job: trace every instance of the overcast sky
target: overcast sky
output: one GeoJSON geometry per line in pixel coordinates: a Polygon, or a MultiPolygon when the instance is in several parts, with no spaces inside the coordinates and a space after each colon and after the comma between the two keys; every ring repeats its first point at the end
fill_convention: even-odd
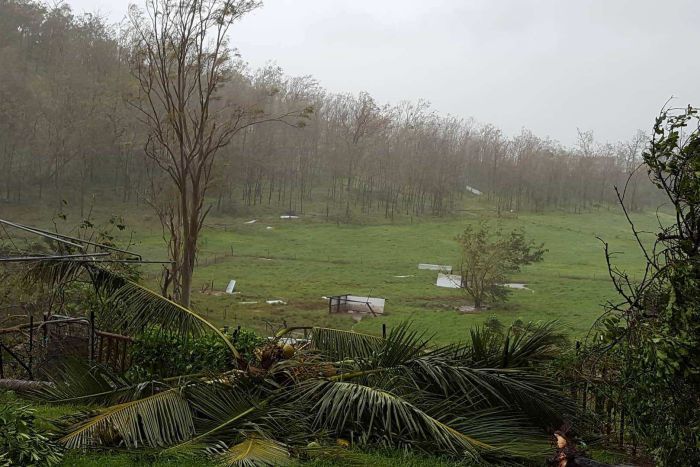
{"type": "MultiPolygon", "coordinates": [[[[335,92],[367,91],[382,103],[425,98],[439,111],[498,125],[508,136],[519,132],[522,126],[570,145],[576,142],[577,129],[592,130],[600,141],[613,141],[629,138],[637,128],[647,130],[664,102],[673,95],[677,106],[700,105],[700,0],[278,0],[265,0],[263,7],[241,20],[232,30],[233,44],[254,68],[273,60],[291,75],[314,75],[326,89],[335,92]]],[[[75,12],[99,12],[116,22],[123,18],[131,0],[68,0],[75,12]]]]}

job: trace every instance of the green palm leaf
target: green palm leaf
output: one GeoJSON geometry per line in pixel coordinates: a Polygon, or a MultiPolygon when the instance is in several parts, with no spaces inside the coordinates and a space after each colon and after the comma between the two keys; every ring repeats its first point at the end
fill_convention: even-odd
{"type": "Polygon", "coordinates": [[[301,400],[315,402],[311,411],[315,414],[315,425],[332,431],[339,435],[349,431],[355,431],[380,436],[394,440],[397,444],[407,440],[437,446],[442,450],[457,454],[463,454],[475,460],[479,458],[478,449],[491,449],[488,445],[461,433],[449,426],[435,419],[417,407],[401,397],[388,391],[349,382],[314,381],[306,385],[301,400]]]}
{"type": "Polygon", "coordinates": [[[513,332],[513,328],[509,329],[509,343],[504,345],[504,352],[505,356],[504,361],[501,366],[508,367],[520,367],[545,361],[549,361],[554,359],[561,355],[562,348],[566,342],[565,336],[558,330],[556,320],[542,324],[529,323],[524,329],[517,332],[513,332]]]}
{"type": "Polygon", "coordinates": [[[128,392],[138,389],[138,385],[134,385],[122,377],[113,373],[104,366],[92,364],[87,361],[75,358],[70,358],[63,362],[46,375],[51,384],[45,385],[40,388],[26,393],[29,396],[44,401],[56,403],[115,403],[128,392]]]}
{"type": "Polygon", "coordinates": [[[114,312],[104,312],[102,317],[101,324],[109,328],[132,334],[138,334],[155,325],[161,330],[173,333],[183,337],[195,336],[210,332],[218,336],[227,346],[236,359],[239,354],[228,338],[215,326],[194,312],[142,285],[101,268],[97,268],[97,273],[93,273],[94,281],[99,289],[107,292],[109,297],[108,301],[114,312]]]}
{"type": "Polygon", "coordinates": [[[60,287],[66,283],[76,279],[81,275],[85,273],[87,262],[78,260],[57,260],[44,260],[31,263],[30,267],[26,271],[23,280],[30,285],[39,282],[46,284],[51,287],[60,287]]]}
{"type": "Polygon", "coordinates": [[[213,443],[224,438],[233,438],[244,428],[249,428],[252,421],[261,416],[264,412],[268,402],[257,400],[256,395],[248,394],[235,384],[215,382],[191,385],[184,391],[194,413],[197,430],[197,436],[167,449],[164,453],[184,453],[194,451],[200,451],[208,443],[213,443]]]}
{"type": "Polygon", "coordinates": [[[311,333],[311,339],[313,346],[331,359],[336,360],[368,358],[375,354],[383,343],[384,339],[371,335],[342,330],[326,328],[314,327],[311,333]]]}
{"type": "Polygon", "coordinates": [[[229,467],[237,466],[248,467],[271,466],[278,466],[289,465],[291,462],[289,451],[285,445],[274,440],[253,436],[249,436],[243,441],[230,447],[219,459],[219,465],[229,467]]]}
{"type": "Polygon", "coordinates": [[[471,330],[471,342],[467,353],[472,363],[482,367],[500,368],[529,366],[553,359],[560,355],[566,342],[565,336],[558,330],[556,320],[541,324],[535,323],[529,323],[523,328],[518,329],[512,326],[507,329],[505,335],[482,326],[471,330]]]}
{"type": "Polygon", "coordinates": [[[190,408],[178,389],[171,389],[145,398],[120,404],[104,409],[96,415],[72,427],[59,441],[68,448],[85,448],[93,446],[113,444],[117,440],[121,440],[129,448],[144,447],[163,447],[190,438],[194,432],[194,423],[190,408]]]}

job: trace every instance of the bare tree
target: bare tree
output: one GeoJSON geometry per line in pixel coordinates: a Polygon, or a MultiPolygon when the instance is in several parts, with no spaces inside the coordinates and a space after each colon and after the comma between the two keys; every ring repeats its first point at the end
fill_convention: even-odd
{"type": "Polygon", "coordinates": [[[281,120],[293,114],[268,118],[263,111],[238,103],[219,101],[219,92],[233,70],[232,52],[227,37],[231,24],[261,4],[255,0],[195,0],[188,2],[173,0],[147,0],[145,13],[135,7],[130,7],[131,67],[139,87],[138,98],[133,101],[149,131],[144,152],[171,180],[175,196],[170,198],[170,190],[163,191],[170,199],[152,200],[164,228],[168,233],[169,249],[173,262],[168,272],[168,281],[173,283],[174,299],[188,307],[197,251],[198,239],[211,206],[205,206],[205,196],[212,180],[212,169],[218,151],[228,144],[236,133],[251,125],[265,121],[281,120]]]}

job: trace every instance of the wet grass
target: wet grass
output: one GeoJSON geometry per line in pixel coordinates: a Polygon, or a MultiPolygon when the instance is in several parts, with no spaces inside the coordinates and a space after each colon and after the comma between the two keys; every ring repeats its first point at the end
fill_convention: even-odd
{"type": "MultiPolygon", "coordinates": [[[[559,212],[510,214],[499,218],[487,203],[471,201],[459,215],[446,218],[413,218],[406,216],[391,222],[379,217],[361,218],[362,224],[343,224],[319,215],[307,214],[296,220],[280,220],[279,213],[245,217],[210,216],[200,244],[199,265],[195,274],[193,308],[218,325],[251,327],[267,333],[270,327],[311,325],[332,326],[379,334],[382,324],[392,326],[409,319],[442,342],[464,339],[469,327],[494,315],[506,323],[518,319],[526,321],[559,320],[573,337],[583,337],[602,310],[602,304],[616,297],[608,276],[600,237],[609,242],[620,266],[634,273],[641,271],[643,262],[624,218],[615,207],[578,214],[559,212]],[[511,281],[527,283],[530,290],[513,290],[508,301],[476,314],[459,314],[455,308],[471,301],[462,291],[435,287],[436,272],[416,269],[419,262],[459,265],[459,252],[454,237],[468,224],[482,220],[498,223],[505,229],[521,228],[535,241],[544,243],[548,251],[543,262],[525,268],[511,281]],[[355,323],[350,316],[329,315],[323,296],[345,293],[377,296],[387,298],[385,315],[355,323]],[[236,295],[222,294],[230,279],[237,280],[236,295]],[[284,300],[288,305],[276,306],[265,304],[270,299],[284,300]],[[257,219],[256,223],[246,224],[250,219],[257,219]],[[213,290],[202,290],[213,284],[213,290]]],[[[133,248],[151,259],[163,259],[165,250],[159,224],[152,212],[113,206],[98,212],[98,216],[124,211],[136,242],[133,248]]],[[[635,221],[642,230],[654,231],[657,220],[655,212],[636,214],[635,221]]],[[[145,268],[147,283],[157,284],[157,265],[145,268]]]]}

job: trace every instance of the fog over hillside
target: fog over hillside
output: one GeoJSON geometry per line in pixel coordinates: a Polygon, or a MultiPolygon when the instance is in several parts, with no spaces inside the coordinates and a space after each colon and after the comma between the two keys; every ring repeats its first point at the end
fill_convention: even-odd
{"type": "MultiPolygon", "coordinates": [[[[517,0],[437,0],[433,1],[401,0],[265,0],[263,7],[243,18],[233,30],[233,43],[254,68],[273,60],[291,75],[312,75],[332,92],[368,92],[381,102],[426,98],[438,111],[497,125],[512,137],[523,127],[571,146],[577,141],[576,129],[591,130],[603,143],[626,139],[638,129],[646,129],[648,121],[672,95],[679,103],[700,102],[697,80],[700,76],[700,61],[692,59],[691,45],[700,42],[700,3],[693,0],[672,0],[661,2],[650,0],[521,1],[517,0]]],[[[115,23],[124,17],[129,0],[69,0],[76,11],[100,11],[115,23]]]]}

